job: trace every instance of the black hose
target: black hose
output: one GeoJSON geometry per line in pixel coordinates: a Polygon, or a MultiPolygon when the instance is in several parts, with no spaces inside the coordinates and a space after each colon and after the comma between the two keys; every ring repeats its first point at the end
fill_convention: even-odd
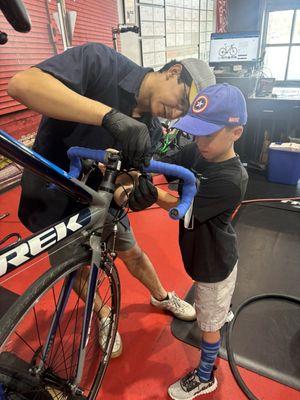
{"type": "Polygon", "coordinates": [[[239,305],[234,314],[235,315],[232,321],[227,324],[226,333],[226,346],[229,365],[232,372],[237,383],[248,399],[253,400],[259,400],[250,390],[246,385],[239,372],[237,368],[231,343],[232,335],[233,328],[238,316],[243,309],[250,304],[261,300],[270,299],[278,299],[288,301],[300,305],[300,298],[292,296],[273,293],[267,294],[257,295],[247,299],[241,304],[239,305]]]}

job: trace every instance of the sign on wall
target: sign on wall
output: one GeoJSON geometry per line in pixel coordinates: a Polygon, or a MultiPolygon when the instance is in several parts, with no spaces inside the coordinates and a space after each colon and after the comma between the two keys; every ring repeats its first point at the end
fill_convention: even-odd
{"type": "Polygon", "coordinates": [[[136,25],[136,11],[135,0],[123,0],[124,14],[124,16],[125,24],[132,25],[136,25]]]}

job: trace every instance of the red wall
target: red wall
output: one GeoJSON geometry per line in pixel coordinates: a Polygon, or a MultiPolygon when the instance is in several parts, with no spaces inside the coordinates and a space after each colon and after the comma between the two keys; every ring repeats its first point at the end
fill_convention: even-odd
{"type": "MultiPolygon", "coordinates": [[[[15,33],[1,13],[0,18],[0,28],[10,36],[7,44],[0,47],[0,128],[17,138],[36,132],[37,127],[40,120],[40,115],[28,109],[7,95],[7,85],[9,80],[14,74],[31,66],[63,50],[61,38],[53,18],[53,12],[57,11],[55,0],[23,0],[31,17],[32,29],[28,34],[15,33]]],[[[118,22],[117,0],[113,1],[101,0],[66,0],[66,6],[68,10],[77,11],[77,16],[73,40],[73,46],[93,41],[104,43],[112,47],[112,39],[111,28],[117,26],[118,22]]]]}

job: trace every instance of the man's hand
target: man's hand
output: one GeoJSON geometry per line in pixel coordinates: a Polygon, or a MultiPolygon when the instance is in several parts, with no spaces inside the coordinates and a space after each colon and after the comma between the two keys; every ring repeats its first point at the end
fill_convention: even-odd
{"type": "Polygon", "coordinates": [[[138,183],[135,187],[134,191],[129,199],[129,208],[133,211],[141,211],[149,207],[157,201],[158,197],[158,192],[156,188],[145,174],[141,174],[138,179],[138,183]]]}
{"type": "Polygon", "coordinates": [[[101,125],[108,130],[122,145],[123,160],[127,168],[131,167],[138,168],[142,165],[148,166],[152,155],[151,152],[151,145],[149,132],[146,125],[137,121],[131,117],[127,116],[112,108],[104,117],[101,125]]]}

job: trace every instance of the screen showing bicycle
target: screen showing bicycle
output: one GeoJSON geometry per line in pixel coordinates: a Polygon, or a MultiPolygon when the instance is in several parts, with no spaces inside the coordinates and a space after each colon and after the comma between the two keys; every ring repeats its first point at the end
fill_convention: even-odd
{"type": "Polygon", "coordinates": [[[215,33],[211,34],[210,52],[209,63],[211,65],[232,63],[230,64],[249,63],[254,63],[257,61],[258,55],[260,32],[240,32],[238,33],[215,33]]]}

